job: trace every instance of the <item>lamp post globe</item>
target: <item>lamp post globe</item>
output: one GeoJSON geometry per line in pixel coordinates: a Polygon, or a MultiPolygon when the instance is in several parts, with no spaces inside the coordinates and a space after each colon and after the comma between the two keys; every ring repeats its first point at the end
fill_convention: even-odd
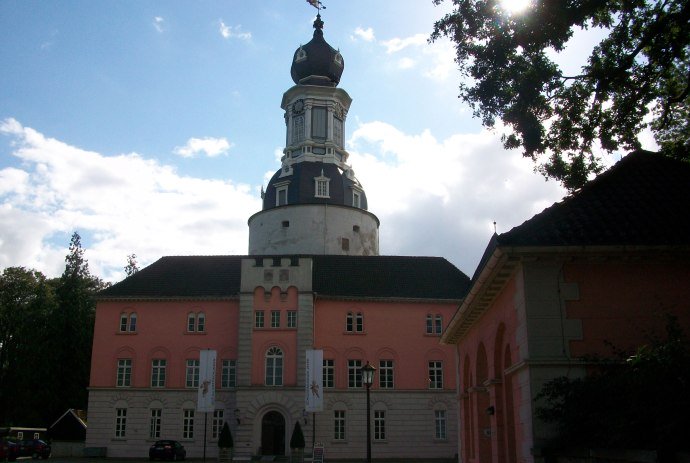
{"type": "Polygon", "coordinates": [[[367,441],[367,463],[371,463],[371,431],[370,408],[370,388],[373,383],[376,368],[368,362],[361,369],[362,379],[366,389],[366,409],[367,421],[366,425],[367,441]]]}

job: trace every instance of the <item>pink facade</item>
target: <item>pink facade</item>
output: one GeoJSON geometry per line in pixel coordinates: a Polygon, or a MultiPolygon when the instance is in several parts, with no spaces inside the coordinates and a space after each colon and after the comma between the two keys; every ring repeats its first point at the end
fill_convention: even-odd
{"type": "Polygon", "coordinates": [[[218,358],[236,359],[237,353],[237,337],[227,335],[238,331],[238,301],[155,301],[119,302],[103,301],[98,303],[97,314],[94,331],[90,385],[91,389],[102,387],[109,388],[116,384],[118,359],[132,359],[131,388],[149,388],[151,383],[151,363],[153,359],[166,359],[166,386],[172,388],[185,388],[185,360],[198,359],[200,350],[211,348],[218,350],[218,358]],[[188,316],[203,314],[206,326],[203,331],[188,331],[188,316]],[[136,313],[136,329],[132,331],[120,329],[121,316],[125,315],[129,318],[136,313]]]}
{"type": "MultiPolygon", "coordinates": [[[[614,356],[609,343],[618,348],[631,351],[648,341],[652,335],[663,335],[667,315],[676,315],[687,333],[690,329],[690,261],[669,255],[639,255],[634,259],[616,255],[599,254],[552,258],[527,258],[518,265],[506,264],[484,282],[486,289],[499,280],[501,272],[510,272],[510,277],[500,284],[500,289],[486,299],[475,299],[475,307],[483,307],[469,329],[464,331],[457,347],[461,363],[460,408],[461,429],[460,436],[462,462],[503,463],[540,461],[540,449],[551,438],[552,430],[535,419],[535,398],[545,381],[558,376],[578,377],[586,373],[588,365],[582,358],[587,355],[614,356]],[[539,264],[540,260],[552,261],[544,265],[539,264]]],[[[465,315],[471,313],[473,308],[464,306],[465,315]]]]}

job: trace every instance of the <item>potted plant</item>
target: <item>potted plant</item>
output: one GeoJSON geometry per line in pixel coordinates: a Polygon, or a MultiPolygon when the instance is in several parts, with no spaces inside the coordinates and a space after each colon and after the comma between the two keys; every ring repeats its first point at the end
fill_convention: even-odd
{"type": "Polygon", "coordinates": [[[233,448],[234,444],[232,435],[227,422],[224,422],[224,424],[219,435],[218,443],[219,451],[219,462],[222,463],[227,462],[231,462],[233,457],[233,448]]]}
{"type": "Polygon", "coordinates": [[[293,451],[292,456],[292,463],[301,463],[303,458],[303,454],[305,445],[305,440],[299,421],[296,421],[293,431],[290,442],[290,447],[293,451]]]}

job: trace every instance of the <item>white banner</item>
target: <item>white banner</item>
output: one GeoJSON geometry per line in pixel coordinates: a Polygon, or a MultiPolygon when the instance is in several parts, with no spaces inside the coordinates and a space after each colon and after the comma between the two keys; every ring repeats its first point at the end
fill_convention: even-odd
{"type": "Polygon", "coordinates": [[[210,412],[214,411],[215,405],[215,388],[216,366],[216,350],[201,350],[200,355],[199,386],[198,393],[197,411],[202,412],[210,412]]]}
{"type": "Polygon", "coordinates": [[[306,350],[305,385],[305,410],[308,412],[318,412],[323,411],[323,395],[322,391],[323,387],[323,350],[306,350]]]}

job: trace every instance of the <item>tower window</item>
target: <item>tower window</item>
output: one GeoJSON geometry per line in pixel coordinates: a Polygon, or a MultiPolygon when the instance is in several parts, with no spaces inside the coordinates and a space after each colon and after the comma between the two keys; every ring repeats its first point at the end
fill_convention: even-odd
{"type": "Polygon", "coordinates": [[[296,143],[303,141],[305,137],[304,122],[304,115],[298,115],[293,118],[293,138],[291,142],[296,143]]]}
{"type": "Polygon", "coordinates": [[[315,197],[320,198],[329,198],[330,196],[329,188],[330,180],[329,178],[324,176],[323,169],[320,176],[314,178],[315,182],[315,197]]]}
{"type": "Polygon", "coordinates": [[[342,238],[341,245],[343,251],[349,251],[349,239],[345,238],[342,238]]]}
{"type": "Polygon", "coordinates": [[[289,228],[290,224],[290,222],[286,220],[287,221],[282,221],[282,227],[285,228],[289,228]]]}
{"type": "Polygon", "coordinates": [[[335,116],[333,122],[333,129],[334,143],[339,147],[343,148],[343,121],[335,116]]]}
{"type": "Polygon", "coordinates": [[[312,138],[315,139],[325,140],[327,137],[327,112],[326,108],[322,107],[316,107],[312,109],[312,138]]]}
{"type": "Polygon", "coordinates": [[[360,208],[361,206],[361,197],[359,192],[353,191],[353,193],[352,206],[355,207],[360,208]]]}
{"type": "Polygon", "coordinates": [[[276,206],[278,206],[287,205],[288,201],[287,199],[288,187],[284,186],[282,187],[277,188],[276,201],[276,206]]]}

